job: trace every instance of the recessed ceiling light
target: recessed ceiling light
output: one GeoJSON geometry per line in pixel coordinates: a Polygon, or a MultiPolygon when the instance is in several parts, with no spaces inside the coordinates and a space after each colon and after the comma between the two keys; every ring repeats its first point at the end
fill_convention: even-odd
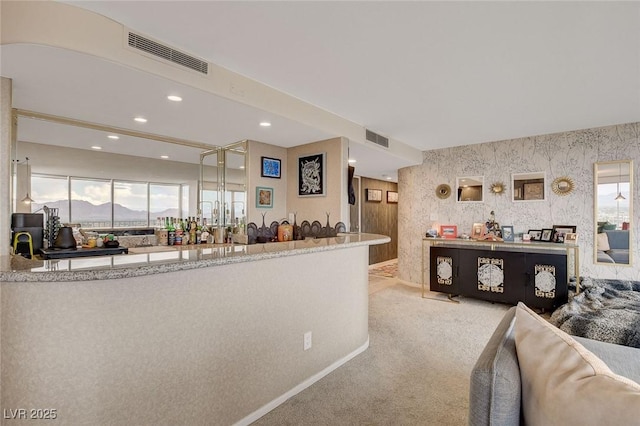
{"type": "Polygon", "coordinates": [[[182,100],[183,99],[179,96],[174,95],[171,95],[167,96],[167,99],[171,101],[177,102],[181,102],[182,100]]]}
{"type": "Polygon", "coordinates": [[[143,117],[135,117],[134,120],[141,123],[146,123],[147,121],[147,119],[143,117]]]}
{"type": "Polygon", "coordinates": [[[348,163],[355,163],[358,161],[354,159],[350,159],[349,158],[348,163]]]}
{"type": "Polygon", "coordinates": [[[100,146],[92,146],[91,148],[95,150],[100,150],[103,148],[100,146]]]}
{"type": "Polygon", "coordinates": [[[266,121],[262,121],[261,123],[260,121],[260,126],[265,127],[270,127],[271,125],[271,123],[266,121]]]}
{"type": "Polygon", "coordinates": [[[388,180],[392,180],[392,177],[388,176],[387,179],[388,180]]]}
{"type": "Polygon", "coordinates": [[[109,140],[110,139],[117,140],[119,139],[119,136],[115,135],[108,135],[109,140]]]}
{"type": "Polygon", "coordinates": [[[240,166],[239,169],[245,169],[245,166],[240,166]]]}
{"type": "Polygon", "coordinates": [[[167,159],[170,157],[167,155],[161,155],[160,158],[163,159],[167,159]]]}

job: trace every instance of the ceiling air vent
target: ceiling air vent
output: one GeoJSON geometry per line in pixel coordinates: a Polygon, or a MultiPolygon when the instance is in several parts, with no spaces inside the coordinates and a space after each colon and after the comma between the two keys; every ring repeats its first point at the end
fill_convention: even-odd
{"type": "Polygon", "coordinates": [[[175,49],[152,40],[135,33],[129,31],[128,36],[128,46],[142,51],[154,56],[162,58],[166,60],[194,70],[203,74],[208,74],[208,63],[190,55],[179,51],[175,49]]]}
{"type": "Polygon", "coordinates": [[[378,134],[367,129],[366,130],[366,139],[376,144],[384,147],[387,148],[389,147],[389,142],[388,138],[385,137],[378,134]]]}

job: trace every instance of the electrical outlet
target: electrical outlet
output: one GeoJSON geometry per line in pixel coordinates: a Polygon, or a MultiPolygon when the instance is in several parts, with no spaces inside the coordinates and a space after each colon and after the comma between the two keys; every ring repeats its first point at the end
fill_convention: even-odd
{"type": "Polygon", "coordinates": [[[310,331],[305,333],[304,332],[303,343],[303,348],[305,351],[311,348],[312,346],[312,332],[310,331]]]}

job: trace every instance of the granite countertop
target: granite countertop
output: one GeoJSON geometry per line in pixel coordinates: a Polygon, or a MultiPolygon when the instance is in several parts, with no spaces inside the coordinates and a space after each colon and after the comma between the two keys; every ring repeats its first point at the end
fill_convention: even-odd
{"type": "Polygon", "coordinates": [[[0,282],[57,282],[101,280],[132,277],[261,260],[285,256],[290,256],[360,246],[381,244],[389,242],[390,238],[384,235],[360,233],[347,233],[331,238],[308,239],[300,241],[247,245],[230,244],[222,245],[154,246],[150,247],[129,248],[129,254],[50,260],[27,259],[21,256],[0,256],[0,282]]]}

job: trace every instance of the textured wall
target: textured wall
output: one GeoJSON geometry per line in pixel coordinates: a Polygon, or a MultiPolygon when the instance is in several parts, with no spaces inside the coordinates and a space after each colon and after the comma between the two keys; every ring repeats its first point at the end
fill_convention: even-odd
{"type": "Polygon", "coordinates": [[[456,224],[459,232],[471,233],[472,223],[486,221],[491,210],[495,211],[497,221],[502,225],[513,225],[516,233],[533,229],[550,228],[554,225],[576,225],[579,236],[581,276],[640,279],[640,221],[636,212],[633,227],[633,267],[594,265],[593,164],[598,161],[634,159],[634,178],[633,199],[635,213],[640,207],[638,172],[640,165],[640,122],[618,125],[428,151],[424,153],[423,165],[400,169],[399,174],[399,235],[404,236],[399,241],[398,251],[400,278],[415,283],[421,283],[421,247],[423,234],[434,224],[456,224]],[[511,202],[511,174],[538,171],[546,172],[546,201],[511,202]],[[435,188],[442,183],[450,184],[455,195],[456,176],[485,176],[484,203],[457,203],[454,195],[443,200],[436,197],[435,188]],[[567,176],[575,180],[576,188],[569,196],[558,196],[551,191],[551,181],[560,176],[567,176]],[[496,195],[489,192],[490,183],[501,182],[506,184],[506,194],[496,195]]]}
{"type": "MultiPolygon", "coordinates": [[[[57,421],[44,421],[48,424],[82,425],[235,424],[322,371],[365,347],[368,341],[368,315],[367,246],[350,248],[229,265],[123,279],[81,282],[27,283],[2,283],[2,337],[1,406],[6,409],[57,408],[57,421]],[[303,333],[312,331],[313,343],[311,349],[303,351],[303,333]]],[[[10,424],[42,424],[42,420],[18,420],[10,424]]]]}
{"type": "Polygon", "coordinates": [[[372,233],[386,235],[391,238],[391,242],[369,247],[369,264],[373,264],[397,258],[398,224],[398,204],[391,204],[387,203],[387,191],[397,191],[397,183],[361,177],[361,204],[362,232],[372,233]],[[377,202],[366,201],[365,189],[378,189],[382,190],[382,202],[377,202]]]}

